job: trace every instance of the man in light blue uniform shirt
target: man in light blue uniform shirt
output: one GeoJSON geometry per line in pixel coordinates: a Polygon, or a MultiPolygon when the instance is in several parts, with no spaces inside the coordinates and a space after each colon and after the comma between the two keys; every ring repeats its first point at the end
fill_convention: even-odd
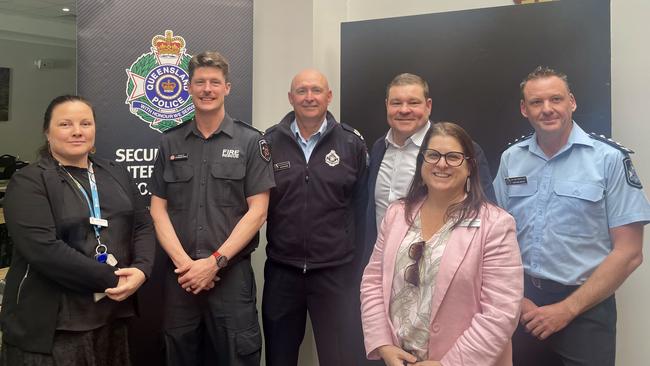
{"type": "Polygon", "coordinates": [[[642,262],[643,226],[650,221],[650,205],[629,156],[631,151],[605,138],[585,133],[571,117],[578,105],[570,91],[566,75],[545,67],[538,67],[525,78],[521,85],[522,99],[520,105],[522,115],[528,119],[535,131],[533,135],[516,143],[503,153],[494,186],[498,203],[512,214],[517,222],[518,239],[525,269],[525,290],[519,327],[513,339],[514,365],[590,365],[615,365],[616,318],[615,291],[642,262]]]}

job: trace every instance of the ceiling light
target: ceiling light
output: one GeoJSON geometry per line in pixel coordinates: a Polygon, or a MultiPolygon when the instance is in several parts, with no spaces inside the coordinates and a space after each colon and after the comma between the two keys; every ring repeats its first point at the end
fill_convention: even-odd
{"type": "Polygon", "coordinates": [[[68,8],[62,8],[61,10],[64,12],[70,12],[70,9],[68,8]]]}

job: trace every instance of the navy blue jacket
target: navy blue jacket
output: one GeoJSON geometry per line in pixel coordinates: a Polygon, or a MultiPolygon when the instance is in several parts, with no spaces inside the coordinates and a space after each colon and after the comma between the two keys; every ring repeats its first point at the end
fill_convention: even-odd
{"type": "Polygon", "coordinates": [[[364,141],[352,127],[337,122],[331,114],[327,113],[327,126],[307,162],[295,136],[289,128],[296,115],[292,112],[284,117],[281,122],[266,131],[265,138],[271,146],[276,187],[271,189],[266,232],[268,243],[266,247],[268,260],[306,270],[337,266],[350,262],[360,257],[365,250],[363,238],[364,210],[367,206],[366,201],[367,151],[364,141]]]}

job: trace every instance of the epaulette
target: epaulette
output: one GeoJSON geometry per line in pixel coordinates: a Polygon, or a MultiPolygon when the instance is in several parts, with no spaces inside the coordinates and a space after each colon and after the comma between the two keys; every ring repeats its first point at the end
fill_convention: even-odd
{"type": "Polygon", "coordinates": [[[359,131],[351,126],[344,123],[340,123],[343,128],[343,129],[356,135],[361,141],[365,141],[364,138],[359,131]]]}
{"type": "Polygon", "coordinates": [[[263,135],[264,133],[265,132],[261,131],[250,124],[247,123],[239,120],[237,119],[233,119],[234,122],[239,123],[239,124],[249,128],[263,135]]]}
{"type": "Polygon", "coordinates": [[[266,131],[262,134],[266,135],[270,133],[276,129],[279,125],[280,124],[275,124],[273,125],[266,129],[266,131]]]}
{"type": "Polygon", "coordinates": [[[180,128],[184,126],[191,121],[192,121],[192,118],[191,118],[184,121],[177,125],[167,129],[162,133],[167,133],[175,130],[180,128]]]}
{"type": "Polygon", "coordinates": [[[634,154],[634,151],[609,138],[608,138],[601,134],[599,135],[593,132],[590,132],[589,135],[590,138],[600,141],[621,151],[626,154],[634,154]]]}
{"type": "Polygon", "coordinates": [[[531,132],[527,135],[523,135],[520,137],[508,143],[508,146],[514,145],[515,144],[526,140],[531,138],[533,136],[534,132],[531,132]]]}

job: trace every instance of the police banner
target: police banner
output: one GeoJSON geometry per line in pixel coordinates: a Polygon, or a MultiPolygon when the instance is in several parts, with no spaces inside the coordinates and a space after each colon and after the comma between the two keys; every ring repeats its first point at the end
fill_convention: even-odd
{"type": "Polygon", "coordinates": [[[78,0],[78,93],[91,101],[95,107],[97,123],[97,155],[126,164],[142,195],[149,195],[148,186],[161,132],[193,117],[194,108],[188,90],[189,77],[187,68],[192,55],[208,50],[216,50],[225,56],[230,64],[231,93],[226,99],[226,110],[234,118],[250,122],[252,101],[253,0],[206,1],[194,0],[171,2],[117,0],[108,2],[89,0],[78,0]]]}
{"type": "MultiPolygon", "coordinates": [[[[142,195],[150,195],[148,188],[161,133],[193,116],[194,108],[188,92],[189,77],[187,68],[192,55],[208,50],[218,51],[228,59],[230,66],[231,93],[226,99],[226,109],[233,118],[251,122],[252,112],[253,7],[253,0],[228,0],[144,1],[114,0],[110,1],[78,0],[77,45],[78,93],[92,102],[96,113],[96,148],[99,156],[120,162],[127,166],[142,195]]],[[[140,291],[141,316],[130,323],[131,354],[134,365],[163,365],[161,327],[162,269],[166,264],[166,256],[158,250],[153,276],[140,291]]]]}

